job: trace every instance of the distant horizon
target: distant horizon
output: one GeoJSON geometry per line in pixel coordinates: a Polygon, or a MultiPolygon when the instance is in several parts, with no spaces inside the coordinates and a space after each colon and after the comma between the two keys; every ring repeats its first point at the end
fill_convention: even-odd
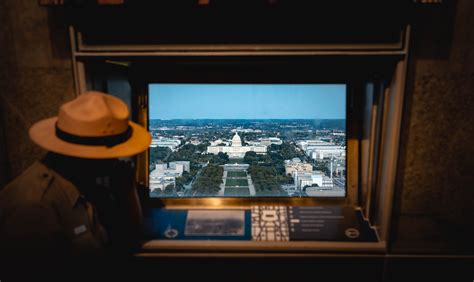
{"type": "Polygon", "coordinates": [[[303,120],[346,119],[346,84],[185,84],[159,83],[149,85],[149,117],[153,120],[303,120]]]}

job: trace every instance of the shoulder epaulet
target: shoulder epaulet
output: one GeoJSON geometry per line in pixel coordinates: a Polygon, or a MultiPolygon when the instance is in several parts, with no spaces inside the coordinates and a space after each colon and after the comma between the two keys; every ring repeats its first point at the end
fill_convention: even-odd
{"type": "Polygon", "coordinates": [[[50,184],[54,177],[54,175],[51,170],[44,165],[37,161],[34,163],[20,175],[4,187],[0,194],[0,207],[6,208],[10,206],[17,206],[22,203],[29,202],[39,202],[50,185],[50,184]]]}

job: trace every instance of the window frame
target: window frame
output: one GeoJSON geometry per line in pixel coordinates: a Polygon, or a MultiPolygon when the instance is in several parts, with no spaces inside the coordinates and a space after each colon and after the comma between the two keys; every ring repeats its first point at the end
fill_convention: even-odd
{"type": "MultiPolygon", "coordinates": [[[[343,201],[331,199],[298,198],[300,201],[288,201],[287,205],[349,205],[363,210],[365,218],[370,219],[370,224],[376,228],[379,238],[378,243],[309,242],[297,242],[271,243],[260,246],[254,242],[248,242],[248,247],[242,247],[251,251],[266,250],[270,247],[278,249],[301,251],[304,245],[309,251],[382,251],[386,249],[389,236],[398,155],[398,150],[407,64],[410,29],[408,25],[404,32],[402,47],[396,50],[380,47],[376,48],[321,50],[318,46],[311,50],[257,50],[240,50],[233,52],[211,49],[204,51],[184,51],[174,50],[170,53],[166,50],[149,51],[145,52],[131,50],[127,51],[102,49],[91,51],[78,50],[75,29],[71,27],[71,36],[72,56],[77,95],[87,90],[85,66],[89,61],[100,60],[120,60],[131,62],[150,60],[173,60],[205,59],[218,60],[226,57],[239,60],[242,56],[250,58],[264,57],[272,59],[285,57],[301,59],[320,59],[332,62],[348,62],[352,60],[367,60],[379,62],[383,73],[372,73],[372,79],[384,82],[383,97],[383,107],[381,124],[375,133],[380,136],[379,144],[372,142],[371,146],[379,147],[379,153],[376,161],[373,156],[369,156],[369,162],[377,164],[373,168],[374,183],[370,189],[374,192],[368,202],[361,202],[360,195],[361,184],[367,185],[360,179],[360,156],[368,153],[360,150],[360,137],[347,140],[347,182],[346,197],[343,201]],[[350,161],[351,155],[354,155],[355,162],[350,161]],[[350,174],[355,180],[350,182],[350,174]],[[353,184],[356,188],[352,189],[353,184]]],[[[261,205],[281,203],[282,198],[273,199],[255,198],[251,201],[234,201],[223,198],[214,198],[208,199],[200,198],[185,202],[178,202],[171,199],[160,203],[156,203],[159,207],[174,208],[201,207],[205,208],[248,207],[251,203],[261,205]]],[[[146,79],[137,80],[131,73],[131,81],[134,105],[137,110],[136,121],[147,127],[146,112],[146,79]]],[[[349,91],[362,94],[360,89],[367,80],[363,80],[361,74],[357,72],[331,68],[324,77],[326,82],[340,71],[339,82],[343,76],[349,91]]],[[[153,250],[162,249],[166,250],[175,249],[196,249],[205,250],[207,245],[196,241],[194,246],[190,243],[176,242],[171,243],[150,242],[144,245],[144,249],[153,250]]],[[[148,163],[146,153],[136,156],[137,166],[137,182],[143,184],[142,174],[146,171],[141,164],[148,163]]],[[[361,110],[363,101],[355,99],[346,101],[348,109],[352,107],[361,110]]],[[[215,246],[222,251],[232,249],[237,245],[216,242],[215,246]]],[[[360,129],[352,125],[357,123],[348,121],[352,118],[348,113],[346,121],[356,137],[360,129]]]]}
{"type": "MultiPolygon", "coordinates": [[[[213,206],[217,202],[225,206],[249,206],[253,204],[276,205],[283,205],[287,206],[294,205],[308,206],[327,205],[357,205],[356,193],[354,192],[349,196],[349,186],[351,186],[351,191],[358,189],[358,182],[352,177],[358,173],[354,172],[350,178],[349,173],[349,151],[348,136],[346,133],[346,170],[348,171],[346,180],[345,197],[277,197],[265,196],[243,197],[236,196],[234,197],[217,196],[211,197],[179,197],[147,198],[147,205],[152,207],[161,206],[176,208],[177,207],[204,207],[213,206]],[[215,200],[217,197],[219,201],[215,200]]],[[[218,83],[267,84],[289,84],[293,83],[304,84],[344,84],[346,87],[346,130],[351,123],[351,119],[353,109],[349,106],[354,94],[351,83],[344,79],[326,79],[322,80],[309,77],[299,81],[296,77],[281,79],[272,79],[267,75],[259,77],[243,78],[233,79],[229,80],[228,74],[223,77],[212,78],[212,82],[208,81],[204,83],[218,83]]],[[[145,73],[152,73],[148,69],[160,68],[160,62],[143,67],[138,67],[135,71],[133,84],[137,86],[141,91],[139,100],[144,102],[140,108],[147,109],[140,112],[139,120],[145,120],[148,127],[148,85],[155,83],[203,83],[203,77],[196,77],[187,73],[184,77],[175,75],[163,79],[158,75],[154,74],[150,76],[142,75],[145,73]]],[[[199,62],[191,67],[199,69],[200,75],[207,76],[206,68],[209,61],[199,58],[199,62]]],[[[211,64],[215,63],[222,64],[229,68],[235,68],[235,60],[223,57],[216,61],[212,59],[211,64]]],[[[148,186],[148,165],[145,166],[146,173],[139,172],[140,182],[148,186]]],[[[263,65],[267,62],[273,59],[265,57],[263,61],[254,61],[250,62],[250,67],[253,68],[263,65]]],[[[357,158],[351,155],[351,162],[355,164],[357,158]]],[[[147,161],[149,157],[149,149],[146,153],[147,161]]],[[[238,69],[238,73],[244,74],[244,71],[238,69]]],[[[169,67],[169,62],[165,62],[165,67],[169,67]]],[[[286,61],[292,57],[287,57],[286,61]]],[[[179,63],[176,63],[179,69],[179,63]]]]}

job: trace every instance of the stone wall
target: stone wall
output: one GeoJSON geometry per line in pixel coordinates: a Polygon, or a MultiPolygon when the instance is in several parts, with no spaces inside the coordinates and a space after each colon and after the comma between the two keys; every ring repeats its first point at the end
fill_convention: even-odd
{"type": "Polygon", "coordinates": [[[72,98],[74,94],[73,79],[69,50],[69,42],[67,28],[61,18],[61,13],[37,6],[37,1],[25,0],[6,0],[0,2],[0,115],[1,128],[0,133],[0,186],[6,181],[18,175],[44,152],[29,140],[28,129],[33,123],[41,119],[55,115],[59,105],[72,98]]]}
{"type": "Polygon", "coordinates": [[[416,20],[414,24],[411,58],[401,142],[394,233],[394,251],[452,251],[462,249],[466,250],[466,244],[471,244],[474,227],[472,223],[474,216],[474,31],[474,1],[464,0],[447,7],[443,11],[429,10],[416,20]]]}

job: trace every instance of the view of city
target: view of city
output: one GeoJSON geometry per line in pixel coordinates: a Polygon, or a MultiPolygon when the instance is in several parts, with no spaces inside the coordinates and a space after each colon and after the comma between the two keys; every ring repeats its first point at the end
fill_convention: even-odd
{"type": "Polygon", "coordinates": [[[287,85],[213,84],[151,84],[149,91],[149,129],[153,137],[150,149],[149,176],[150,197],[345,197],[346,176],[345,85],[287,85]]]}

